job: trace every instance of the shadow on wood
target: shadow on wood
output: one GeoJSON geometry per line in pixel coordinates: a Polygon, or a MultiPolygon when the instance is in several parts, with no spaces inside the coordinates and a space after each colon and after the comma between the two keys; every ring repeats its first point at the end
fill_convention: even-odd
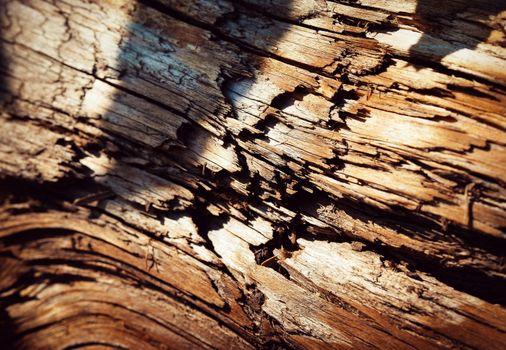
{"type": "MultiPolygon", "coordinates": [[[[438,62],[442,60],[449,55],[461,50],[473,50],[481,43],[487,40],[491,33],[490,27],[476,24],[482,21],[487,22],[491,17],[496,16],[506,9],[506,1],[501,0],[497,1],[479,0],[470,2],[461,0],[444,1],[444,3],[438,0],[418,0],[414,18],[417,27],[422,33],[418,42],[410,48],[410,52],[416,56],[422,56],[438,62]],[[468,21],[465,17],[461,15],[464,10],[470,11],[473,15],[473,21],[468,21]],[[466,32],[466,36],[462,36],[462,32],[466,32]]],[[[501,31],[501,26],[497,23],[497,29],[501,31]]]]}

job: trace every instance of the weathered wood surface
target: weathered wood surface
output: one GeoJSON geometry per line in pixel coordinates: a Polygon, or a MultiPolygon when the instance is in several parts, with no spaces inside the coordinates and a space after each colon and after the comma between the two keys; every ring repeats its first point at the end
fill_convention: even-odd
{"type": "Polygon", "coordinates": [[[506,343],[505,280],[506,178],[506,1],[423,1],[225,0],[1,1],[0,156],[0,278],[1,336],[19,348],[32,349],[112,346],[122,348],[396,348],[503,349],[506,343]]]}

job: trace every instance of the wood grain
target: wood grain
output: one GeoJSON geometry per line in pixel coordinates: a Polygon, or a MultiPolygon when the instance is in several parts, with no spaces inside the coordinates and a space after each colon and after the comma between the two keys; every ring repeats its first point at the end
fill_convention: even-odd
{"type": "Polygon", "coordinates": [[[2,338],[21,349],[92,347],[141,348],[300,348],[396,348],[501,349],[506,341],[505,304],[506,152],[506,5],[501,1],[430,1],[220,0],[0,1],[0,58],[0,202],[0,299],[2,338]]]}

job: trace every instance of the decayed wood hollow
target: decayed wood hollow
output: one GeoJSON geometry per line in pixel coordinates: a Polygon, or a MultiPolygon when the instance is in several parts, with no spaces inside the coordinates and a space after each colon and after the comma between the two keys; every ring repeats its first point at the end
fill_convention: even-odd
{"type": "Polygon", "coordinates": [[[307,349],[427,349],[431,348],[504,349],[506,342],[505,281],[506,173],[506,3],[502,0],[391,0],[326,1],[322,0],[88,0],[0,0],[0,336],[2,344],[21,349],[125,348],[138,349],[269,349],[284,348],[307,349]]]}

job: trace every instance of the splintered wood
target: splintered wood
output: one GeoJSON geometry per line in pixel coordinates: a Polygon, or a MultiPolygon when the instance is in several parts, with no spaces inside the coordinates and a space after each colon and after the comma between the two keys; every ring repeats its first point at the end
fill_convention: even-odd
{"type": "Polygon", "coordinates": [[[243,349],[416,348],[503,349],[506,342],[506,249],[506,3],[502,1],[369,0],[349,1],[303,0],[140,0],[90,1],[0,0],[0,311],[0,339],[22,349],[72,348],[91,345],[138,349],[243,349]]]}

